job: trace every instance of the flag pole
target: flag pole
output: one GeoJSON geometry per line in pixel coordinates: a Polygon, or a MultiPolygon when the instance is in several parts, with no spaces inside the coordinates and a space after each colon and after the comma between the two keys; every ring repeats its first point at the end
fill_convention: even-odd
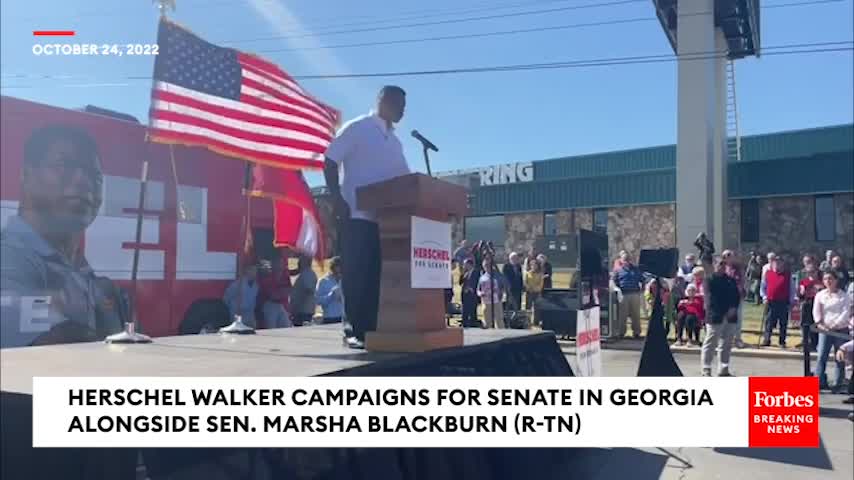
{"type": "MultiPolygon", "coordinates": [[[[149,156],[145,155],[142,165],[142,170],[140,178],[140,187],[137,208],[135,239],[131,272],[131,287],[130,318],[124,319],[125,325],[124,331],[107,337],[105,341],[109,343],[151,343],[150,337],[137,333],[136,329],[138,297],[138,276],[141,238],[149,168],[149,156]]],[[[175,9],[175,0],[154,0],[157,5],[161,19],[165,19],[167,8],[175,9]]]]}
{"type": "Polygon", "coordinates": [[[241,245],[237,258],[237,288],[236,299],[238,312],[235,313],[233,323],[220,329],[220,333],[233,334],[251,334],[255,333],[255,329],[245,324],[242,320],[242,316],[239,310],[242,306],[243,288],[244,283],[242,275],[246,265],[246,258],[248,255],[248,246],[250,230],[251,212],[251,196],[250,192],[252,180],[252,163],[246,160],[244,172],[244,182],[242,190],[242,194],[246,200],[246,209],[244,210],[240,233],[241,245]]]}
{"type": "MultiPolygon", "coordinates": [[[[143,221],[145,204],[147,193],[147,188],[149,165],[149,155],[145,155],[142,166],[142,171],[140,179],[140,189],[137,208],[137,212],[135,238],[135,244],[131,274],[131,287],[133,302],[132,310],[134,313],[131,321],[135,323],[136,317],[136,307],[138,295],[138,272],[143,221]]],[[[175,9],[175,0],[155,0],[157,4],[161,19],[165,19],[167,8],[175,9]]],[[[176,187],[176,197],[177,195],[177,185],[176,187]]]]}

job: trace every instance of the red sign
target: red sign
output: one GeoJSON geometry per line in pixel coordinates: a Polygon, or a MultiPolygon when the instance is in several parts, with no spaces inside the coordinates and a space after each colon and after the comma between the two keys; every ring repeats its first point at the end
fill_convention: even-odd
{"type": "Polygon", "coordinates": [[[750,377],[749,382],[749,447],[819,447],[819,382],[817,377],[750,377]]]}
{"type": "Polygon", "coordinates": [[[413,255],[415,258],[429,260],[448,261],[450,260],[450,256],[448,251],[443,249],[439,249],[423,247],[414,247],[413,250],[413,255]]]}

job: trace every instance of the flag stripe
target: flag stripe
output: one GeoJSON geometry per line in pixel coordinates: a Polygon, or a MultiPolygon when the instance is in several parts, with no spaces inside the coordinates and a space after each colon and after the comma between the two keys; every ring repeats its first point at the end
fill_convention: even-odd
{"type": "MultiPolygon", "coordinates": [[[[217,135],[210,134],[193,130],[200,130],[181,124],[170,122],[154,120],[150,129],[152,138],[156,141],[164,141],[164,143],[177,143],[192,146],[207,146],[213,150],[223,154],[274,167],[299,169],[304,168],[323,169],[322,154],[319,160],[315,158],[291,157],[283,156],[282,154],[242,147],[225,141],[219,140],[217,135]]],[[[270,147],[282,149],[282,147],[270,147]]]]}
{"type": "MultiPolygon", "coordinates": [[[[249,87],[244,86],[240,88],[242,93],[240,100],[242,103],[254,106],[272,112],[277,112],[293,116],[300,116],[299,112],[293,109],[288,105],[281,102],[277,101],[268,95],[256,91],[249,87]]],[[[303,119],[311,123],[311,125],[323,132],[328,133],[332,138],[336,133],[336,129],[331,126],[322,125],[310,119],[303,119]]]]}
{"type": "Polygon", "coordinates": [[[225,125],[225,118],[221,121],[204,119],[189,115],[173,110],[158,110],[152,113],[152,119],[172,122],[189,126],[187,127],[206,129],[226,136],[235,141],[244,140],[254,142],[260,145],[278,146],[293,149],[291,153],[284,151],[280,152],[288,156],[297,157],[301,155],[300,151],[311,152],[322,154],[326,149],[323,145],[266,134],[225,125]]]}
{"type": "Polygon", "coordinates": [[[299,112],[306,117],[310,117],[324,125],[328,128],[332,127],[333,123],[327,116],[317,110],[300,105],[279,86],[250,72],[244,70],[244,74],[241,91],[282,105],[286,105],[299,112]]]}
{"type": "Polygon", "coordinates": [[[252,66],[244,65],[243,68],[244,77],[250,78],[254,81],[260,82],[273,88],[281,92],[298,104],[315,111],[331,122],[335,122],[335,115],[329,111],[327,107],[308,96],[296,90],[287,84],[284,84],[269,74],[252,66]]]}
{"type": "Polygon", "coordinates": [[[239,148],[260,153],[273,154],[294,159],[311,160],[322,160],[324,156],[320,153],[303,151],[290,147],[264,143],[241,138],[237,138],[227,134],[201,126],[179,122],[154,118],[151,122],[152,127],[159,129],[177,131],[175,132],[203,136],[207,136],[213,140],[239,148]]]}
{"type": "Polygon", "coordinates": [[[235,136],[252,140],[259,134],[289,140],[296,143],[290,144],[281,144],[296,146],[302,144],[311,145],[308,149],[316,152],[318,148],[325,152],[329,140],[286,128],[279,128],[266,123],[247,121],[243,119],[244,115],[239,113],[237,115],[229,116],[213,113],[209,111],[177,103],[155,100],[155,111],[151,114],[158,118],[169,119],[175,121],[184,121],[189,124],[195,123],[194,118],[201,122],[207,122],[211,124],[245,132],[246,136],[235,134],[235,136]],[[182,116],[183,120],[176,116],[169,116],[173,114],[182,116]]]}
{"type": "MultiPolygon", "coordinates": [[[[224,155],[254,163],[251,186],[246,194],[271,198],[274,202],[274,244],[290,246],[300,252],[322,258],[324,237],[314,200],[299,169],[318,169],[323,167],[324,152],[335,135],[340,119],[338,111],[314,98],[279,67],[261,58],[209,43],[162,17],[157,31],[160,54],[155,58],[154,83],[151,99],[149,138],[155,142],[200,146],[224,155]]],[[[247,228],[246,249],[252,244],[251,231],[247,228]]]]}
{"type": "Polygon", "coordinates": [[[273,104],[248,97],[244,97],[239,101],[232,100],[187,89],[183,87],[165,82],[156,82],[154,98],[164,95],[162,99],[199,108],[205,105],[204,109],[227,116],[237,116],[230,112],[240,112],[257,117],[258,123],[271,124],[271,119],[296,125],[292,128],[331,140],[334,134],[331,129],[312,120],[307,119],[298,112],[279,105],[273,104]]]}
{"type": "Polygon", "coordinates": [[[293,89],[307,96],[307,92],[288,74],[281,69],[276,65],[256,56],[244,53],[238,53],[238,59],[239,63],[244,66],[250,66],[264,72],[272,78],[280,83],[287,84],[293,89]]]}

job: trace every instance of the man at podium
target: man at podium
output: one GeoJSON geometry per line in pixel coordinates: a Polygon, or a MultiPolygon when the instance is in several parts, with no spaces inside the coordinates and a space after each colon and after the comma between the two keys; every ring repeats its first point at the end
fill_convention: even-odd
{"type": "Polygon", "coordinates": [[[365,333],[376,329],[379,306],[379,291],[381,272],[381,255],[379,231],[375,212],[357,209],[356,192],[358,188],[410,173],[400,141],[396,135],[394,125],[400,121],[404,114],[406,99],[405,91],[397,86],[384,86],[377,96],[376,110],[347,122],[327,149],[324,173],[327,186],[332,198],[336,218],[339,224],[345,309],[345,318],[353,329],[346,332],[345,341],[350,348],[364,348],[365,333]]]}

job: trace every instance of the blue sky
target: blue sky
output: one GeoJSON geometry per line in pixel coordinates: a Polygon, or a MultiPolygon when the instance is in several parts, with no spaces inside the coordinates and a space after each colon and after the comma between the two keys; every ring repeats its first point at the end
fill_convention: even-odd
{"type": "MultiPolygon", "coordinates": [[[[294,75],[332,74],[460,68],[672,53],[658,22],[649,21],[511,35],[391,45],[322,49],[316,47],[654,17],[652,1],[447,24],[328,35],[328,31],[355,30],[602,3],[596,0],[434,0],[428,3],[409,0],[177,0],[178,8],[170,16],[208,40],[263,55],[294,75]],[[245,41],[270,36],[291,37],[260,41],[245,41]]],[[[304,80],[302,84],[318,97],[342,110],[346,119],[370,110],[377,90],[384,83],[398,83],[408,91],[408,112],[400,127],[410,166],[424,171],[420,148],[407,133],[415,127],[438,145],[441,151],[431,157],[434,171],[673,143],[676,136],[676,63],[650,64],[420,77],[304,80]]],[[[2,2],[0,40],[3,94],[66,107],[92,104],[129,113],[146,120],[150,80],[127,80],[127,76],[151,76],[154,57],[35,57],[31,51],[35,29],[72,29],[78,32],[73,41],[84,43],[154,43],[158,12],[148,0],[30,0],[23,2],[2,2]]],[[[738,62],[737,83],[742,134],[749,134],[853,122],[854,114],[854,68],[851,51],[837,53],[772,56],[738,62]]],[[[834,3],[762,10],[762,33],[764,46],[853,40],[852,0],[842,0],[834,3]]],[[[790,3],[796,0],[762,0],[763,6],[790,3]]],[[[310,174],[309,183],[317,184],[321,177],[310,174]]]]}

